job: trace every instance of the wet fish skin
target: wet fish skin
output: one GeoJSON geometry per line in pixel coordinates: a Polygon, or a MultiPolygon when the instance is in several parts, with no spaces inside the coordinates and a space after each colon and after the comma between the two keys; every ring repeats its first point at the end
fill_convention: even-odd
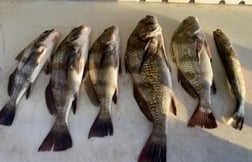
{"type": "Polygon", "coordinates": [[[149,121],[153,122],[153,129],[151,134],[148,140],[142,150],[138,158],[138,162],[153,161],[166,162],[166,145],[167,141],[166,137],[167,111],[168,107],[173,107],[174,112],[172,113],[176,114],[176,108],[174,102],[175,102],[173,93],[171,89],[172,86],[170,73],[169,66],[167,66],[166,54],[164,48],[164,42],[162,33],[162,29],[158,22],[157,18],[153,16],[148,15],[140,21],[137,25],[135,29],[128,39],[127,48],[125,56],[125,65],[127,70],[131,75],[133,81],[134,91],[134,96],[141,110],[149,121]],[[144,56],[149,56],[145,59],[144,56]]]}
{"type": "Polygon", "coordinates": [[[243,126],[245,114],[244,110],[245,100],[245,83],[241,68],[240,62],[237,56],[237,53],[233,47],[229,39],[221,29],[216,29],[213,33],[214,38],[217,49],[223,65],[230,85],[232,90],[232,92],[236,100],[236,108],[233,113],[231,118],[228,120],[228,124],[232,126],[233,128],[241,130],[243,126]]]}
{"type": "Polygon", "coordinates": [[[116,103],[117,98],[118,94],[118,84],[119,62],[119,47],[120,41],[119,32],[119,28],[115,26],[107,27],[94,43],[89,52],[88,67],[88,71],[87,78],[85,81],[85,89],[91,101],[96,101],[93,105],[100,106],[100,110],[91,128],[89,133],[88,138],[95,137],[102,137],[110,135],[113,135],[113,126],[110,113],[112,105],[112,99],[116,103]]]}
{"type": "Polygon", "coordinates": [[[34,83],[38,77],[42,69],[50,58],[51,54],[59,36],[59,32],[55,29],[51,29],[43,32],[23,50],[20,52],[16,58],[18,64],[16,68],[13,73],[9,76],[8,91],[10,98],[8,102],[0,112],[0,123],[7,126],[11,125],[14,119],[15,115],[16,107],[20,101],[23,95],[26,93],[26,98],[28,98],[30,94],[31,87],[34,83]]]}
{"type": "Polygon", "coordinates": [[[52,72],[50,81],[46,89],[46,93],[47,105],[50,113],[56,115],[56,119],[54,124],[52,128],[40,146],[38,151],[50,151],[53,147],[53,151],[63,151],[72,147],[72,139],[70,133],[68,129],[68,120],[71,107],[76,108],[76,100],[78,95],[83,73],[85,64],[86,64],[88,54],[89,38],[91,30],[88,26],[81,25],[81,26],[74,28],[61,43],[57,49],[53,57],[52,64],[52,72]]]}
{"type": "Polygon", "coordinates": [[[212,106],[211,99],[212,89],[216,89],[213,82],[213,74],[211,64],[211,53],[204,34],[200,27],[197,17],[190,16],[185,19],[182,22],[177,28],[173,35],[171,43],[171,52],[173,59],[177,66],[178,72],[178,79],[183,87],[193,98],[197,98],[199,101],[198,107],[193,114],[188,123],[188,127],[193,127],[197,125],[201,127],[204,127],[209,129],[218,127],[217,126],[216,120],[212,112],[212,106]]]}

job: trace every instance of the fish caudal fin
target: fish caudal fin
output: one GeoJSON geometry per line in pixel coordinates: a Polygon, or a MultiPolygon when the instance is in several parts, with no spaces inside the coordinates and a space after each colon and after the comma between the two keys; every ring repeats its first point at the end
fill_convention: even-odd
{"type": "Polygon", "coordinates": [[[102,112],[100,111],[95,120],[89,132],[88,138],[95,137],[100,137],[109,136],[113,135],[113,126],[111,117],[109,113],[109,112],[100,113],[102,112]]]}
{"type": "Polygon", "coordinates": [[[166,135],[160,136],[161,137],[152,134],[149,138],[147,142],[142,150],[140,156],[139,154],[138,162],[166,162],[166,144],[167,142],[166,135]]]}
{"type": "Polygon", "coordinates": [[[53,146],[53,151],[63,151],[68,149],[72,147],[72,139],[69,131],[66,124],[63,127],[59,129],[58,127],[57,130],[55,126],[53,126],[53,127],[46,137],[43,142],[40,146],[38,150],[39,151],[50,151],[52,148],[53,146]]]}
{"type": "Polygon", "coordinates": [[[193,127],[197,125],[197,126],[204,127],[210,129],[217,128],[217,125],[216,120],[212,112],[213,111],[208,108],[202,107],[198,107],[193,114],[189,121],[188,126],[189,127],[193,127]]]}
{"type": "Polygon", "coordinates": [[[8,102],[0,112],[0,124],[8,126],[12,125],[15,115],[16,106],[14,102],[13,104],[9,102],[8,102]]]}
{"type": "Polygon", "coordinates": [[[234,113],[230,119],[228,120],[227,124],[231,126],[236,129],[241,130],[243,127],[244,119],[244,115],[242,115],[238,113],[234,113]]]}

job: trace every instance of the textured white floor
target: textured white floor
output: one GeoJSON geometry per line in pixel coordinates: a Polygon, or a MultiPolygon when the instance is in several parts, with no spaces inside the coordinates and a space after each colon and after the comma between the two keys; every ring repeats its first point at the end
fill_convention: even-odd
{"type": "MultiPolygon", "coordinates": [[[[252,39],[252,7],[246,6],[227,6],[185,5],[129,3],[75,2],[13,2],[0,2],[0,103],[1,107],[8,101],[7,90],[8,77],[14,68],[15,62],[14,58],[18,52],[39,34],[46,29],[57,28],[62,32],[62,38],[74,27],[80,24],[86,24],[92,26],[91,43],[107,26],[116,25],[120,27],[121,41],[121,56],[125,54],[126,41],[139,20],[147,14],[156,15],[163,27],[167,51],[169,47],[171,36],[181,20],[190,15],[198,16],[202,27],[206,32],[213,56],[213,67],[217,89],[217,95],[213,96],[214,113],[218,121],[218,129],[210,130],[198,128],[187,128],[187,122],[194,110],[197,103],[178,85],[175,74],[173,72],[174,89],[180,103],[178,108],[176,117],[169,113],[168,131],[167,158],[169,162],[204,162],[243,162],[252,161],[252,84],[252,49],[251,45],[252,39]],[[238,53],[245,78],[247,93],[245,110],[246,114],[245,124],[242,131],[238,131],[226,125],[226,118],[230,116],[234,108],[234,102],[231,97],[225,81],[225,75],[213,41],[212,31],[221,27],[231,39],[238,53]]],[[[53,152],[37,153],[38,148],[54,122],[54,118],[48,112],[45,104],[44,93],[49,77],[42,73],[34,86],[29,100],[23,98],[17,109],[16,117],[11,127],[0,126],[0,162],[73,162],[135,162],[150,133],[152,126],[140,111],[132,95],[132,86],[130,77],[124,73],[120,77],[120,91],[119,104],[113,107],[112,117],[114,126],[114,136],[110,137],[87,139],[89,129],[97,114],[98,109],[92,105],[84,92],[80,96],[76,115],[70,115],[69,127],[73,141],[73,147],[67,151],[58,153],[53,152]]]]}

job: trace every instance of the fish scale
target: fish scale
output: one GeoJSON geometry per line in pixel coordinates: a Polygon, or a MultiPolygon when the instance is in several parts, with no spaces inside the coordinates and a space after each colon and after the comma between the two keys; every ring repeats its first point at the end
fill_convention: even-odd
{"type": "Polygon", "coordinates": [[[47,107],[50,113],[56,116],[55,122],[50,131],[45,138],[37,151],[50,151],[53,147],[53,151],[63,151],[72,147],[72,139],[68,127],[69,116],[71,108],[75,114],[77,101],[76,100],[79,91],[80,84],[83,76],[84,67],[83,62],[85,62],[84,58],[87,58],[88,53],[89,39],[91,29],[87,26],[81,25],[81,26],[74,28],[61,43],[57,49],[53,57],[52,66],[52,72],[50,81],[46,89],[46,99],[47,107]]]}
{"type": "Polygon", "coordinates": [[[172,37],[171,46],[171,52],[173,59],[177,66],[178,72],[178,79],[183,87],[193,98],[197,98],[199,103],[188,123],[188,126],[192,127],[197,126],[208,128],[216,128],[217,124],[214,116],[212,112],[211,95],[211,88],[215,87],[213,81],[213,74],[211,64],[211,54],[204,34],[199,25],[197,17],[189,16],[181,22],[174,33],[172,37]]]}
{"type": "Polygon", "coordinates": [[[217,29],[217,30],[213,32],[215,42],[220,57],[226,73],[227,79],[229,83],[231,91],[236,101],[236,104],[235,109],[227,124],[232,126],[233,128],[241,130],[243,127],[244,120],[245,114],[244,108],[245,102],[245,96],[246,90],[244,78],[242,73],[242,69],[236,52],[229,39],[226,35],[221,29],[217,29]]]}
{"type": "Polygon", "coordinates": [[[85,89],[88,96],[94,105],[99,106],[100,108],[99,112],[89,131],[88,138],[95,137],[103,137],[113,135],[113,125],[111,116],[112,106],[112,100],[116,105],[118,94],[118,86],[119,60],[119,49],[120,43],[119,28],[115,26],[110,26],[104,30],[94,43],[90,49],[89,54],[89,58],[87,67],[87,76],[85,82],[85,89]]]}
{"type": "Polygon", "coordinates": [[[11,97],[9,101],[0,112],[0,124],[7,125],[11,125],[15,117],[16,107],[25,93],[27,99],[30,95],[31,87],[35,82],[46,63],[49,60],[55,44],[59,35],[58,31],[53,29],[45,31],[41,34],[25,48],[17,55],[15,59],[19,62],[16,68],[9,77],[8,89],[8,93],[10,97],[11,97]]]}
{"type": "Polygon", "coordinates": [[[131,75],[134,87],[134,97],[136,100],[139,107],[149,121],[153,122],[153,126],[151,134],[141,152],[138,158],[138,162],[143,162],[150,161],[166,162],[166,149],[167,137],[166,133],[167,119],[167,110],[171,105],[174,114],[176,114],[175,100],[171,88],[171,79],[169,67],[164,47],[164,43],[162,29],[158,22],[157,18],[150,15],[148,15],[139,22],[128,40],[126,53],[125,56],[125,62],[126,68],[131,75]]]}

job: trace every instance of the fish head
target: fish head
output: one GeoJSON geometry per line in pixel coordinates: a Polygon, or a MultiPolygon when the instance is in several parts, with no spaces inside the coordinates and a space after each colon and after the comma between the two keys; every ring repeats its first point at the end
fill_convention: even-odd
{"type": "Polygon", "coordinates": [[[81,25],[77,27],[72,30],[67,37],[67,40],[66,41],[70,43],[74,44],[78,46],[82,46],[84,43],[88,43],[89,36],[91,32],[91,28],[89,26],[81,25]]]}
{"type": "Polygon", "coordinates": [[[138,36],[139,38],[143,40],[147,40],[161,34],[162,33],[162,29],[158,22],[158,21],[157,17],[149,15],[146,16],[146,17],[141,20],[140,21],[137,26],[135,30],[135,32],[138,36]]]}
{"type": "Polygon", "coordinates": [[[56,44],[57,40],[58,42],[59,36],[59,31],[55,29],[49,29],[51,30],[47,30],[42,33],[38,38],[36,42],[38,44],[43,44],[44,46],[48,46],[56,44]]]}
{"type": "Polygon", "coordinates": [[[103,43],[112,42],[118,42],[119,40],[119,28],[116,26],[109,26],[111,27],[106,28],[100,37],[101,40],[99,40],[103,43]]]}
{"type": "Polygon", "coordinates": [[[191,16],[189,16],[185,19],[184,19],[177,29],[177,33],[187,34],[188,35],[193,36],[199,32],[200,31],[200,27],[199,22],[197,17],[191,16]]]}
{"type": "Polygon", "coordinates": [[[228,38],[227,37],[221,29],[216,29],[213,33],[214,39],[219,42],[224,42],[222,43],[227,45],[225,46],[230,48],[232,45],[228,38]]]}

